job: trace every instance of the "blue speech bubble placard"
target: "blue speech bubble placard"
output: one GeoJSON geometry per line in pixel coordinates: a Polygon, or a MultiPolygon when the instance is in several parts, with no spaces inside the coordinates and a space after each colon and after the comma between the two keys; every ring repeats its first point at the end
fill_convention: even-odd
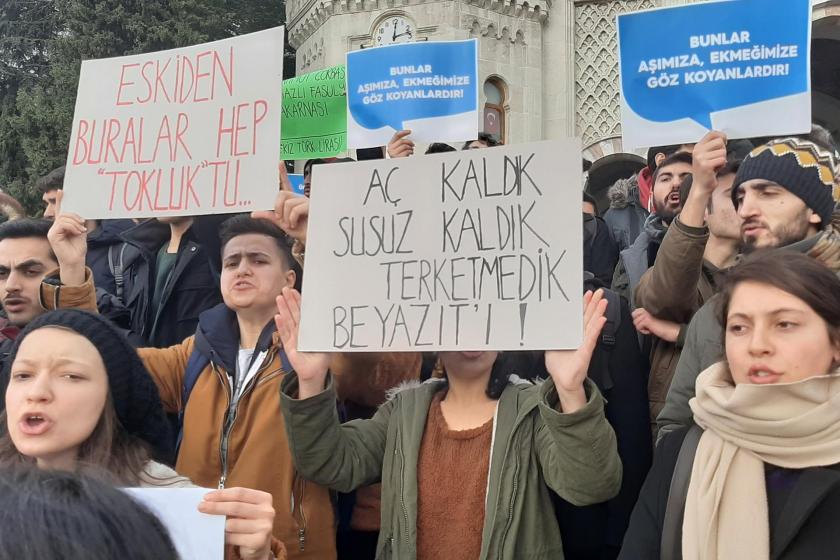
{"type": "MultiPolygon", "coordinates": [[[[475,113],[475,128],[477,128],[478,94],[477,73],[477,40],[445,42],[424,42],[365,49],[347,53],[347,79],[348,133],[352,122],[369,132],[389,127],[381,137],[387,141],[394,132],[407,128],[405,122],[475,113]]],[[[434,141],[463,140],[469,138],[448,138],[444,126],[434,141]]],[[[352,147],[366,147],[350,141],[352,147]]],[[[428,141],[415,135],[414,140],[428,141]]]]}
{"type": "Polygon", "coordinates": [[[302,195],[304,194],[304,178],[303,174],[288,174],[289,181],[295,193],[302,195]]]}
{"type": "MultiPolygon", "coordinates": [[[[712,129],[712,115],[718,112],[810,92],[810,0],[729,0],[619,15],[617,21],[620,49],[620,71],[623,102],[636,116],[653,123],[666,123],[689,118],[706,129],[712,129]]],[[[766,123],[762,123],[761,130],[766,132],[766,123]]]]}

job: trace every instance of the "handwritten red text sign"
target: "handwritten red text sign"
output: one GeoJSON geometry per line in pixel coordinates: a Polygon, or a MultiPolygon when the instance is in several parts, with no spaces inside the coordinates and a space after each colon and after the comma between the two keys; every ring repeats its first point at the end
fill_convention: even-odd
{"type": "Polygon", "coordinates": [[[279,27],[248,35],[179,49],[117,58],[83,61],[67,161],[64,208],[90,219],[104,218],[196,215],[237,212],[271,208],[277,191],[282,88],[283,28],[279,27]]]}

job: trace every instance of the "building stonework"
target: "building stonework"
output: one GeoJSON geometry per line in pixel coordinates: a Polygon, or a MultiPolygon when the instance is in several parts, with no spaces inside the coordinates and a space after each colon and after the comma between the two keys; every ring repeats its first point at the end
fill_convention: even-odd
{"type": "Polygon", "coordinates": [[[579,2],[575,4],[574,16],[575,24],[575,46],[574,53],[576,128],[576,135],[582,139],[584,146],[620,135],[620,90],[618,77],[617,40],[615,25],[616,16],[623,13],[658,7],[654,0],[630,0],[622,2],[579,2]]]}
{"type": "MultiPolygon", "coordinates": [[[[620,133],[619,84],[615,19],[619,13],[690,3],[696,0],[286,0],[289,41],[297,50],[296,71],[301,74],[344,62],[346,52],[373,45],[373,31],[384,18],[397,15],[407,18],[417,32],[418,40],[436,41],[475,38],[479,40],[479,74],[481,107],[487,101],[480,86],[489,78],[503,90],[504,139],[508,144],[574,135],[582,138],[585,157],[594,160],[622,152],[620,133]]],[[[830,36],[840,36],[839,0],[815,0],[814,18],[830,36]]]]}

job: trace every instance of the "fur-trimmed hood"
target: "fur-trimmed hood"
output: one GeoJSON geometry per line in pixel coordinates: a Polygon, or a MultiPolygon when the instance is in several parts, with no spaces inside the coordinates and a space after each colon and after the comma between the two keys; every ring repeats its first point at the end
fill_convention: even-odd
{"type": "Polygon", "coordinates": [[[631,205],[641,206],[639,196],[639,192],[638,175],[632,177],[618,180],[608,189],[608,197],[611,209],[620,209],[625,208],[631,205]]]}

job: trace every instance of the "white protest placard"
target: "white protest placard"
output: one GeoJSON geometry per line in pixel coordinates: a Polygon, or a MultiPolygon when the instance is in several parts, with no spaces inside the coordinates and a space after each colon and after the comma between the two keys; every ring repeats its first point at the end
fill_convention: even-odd
{"type": "Polygon", "coordinates": [[[582,339],[582,213],[580,199],[582,176],[579,140],[568,139],[521,145],[396,159],[314,166],[303,295],[299,350],[310,351],[520,350],[576,348],[582,339]]]}
{"type": "Polygon", "coordinates": [[[66,166],[63,208],[89,219],[217,214],[271,208],[277,192],[280,136],[284,28],[280,27],[220,41],[165,51],[115,58],[83,61],[66,166]]]}
{"type": "Polygon", "coordinates": [[[158,517],[169,533],[171,539],[176,547],[181,560],[224,560],[225,516],[210,515],[199,512],[197,508],[203,498],[210,490],[203,488],[127,488],[123,489],[158,517]]]}

